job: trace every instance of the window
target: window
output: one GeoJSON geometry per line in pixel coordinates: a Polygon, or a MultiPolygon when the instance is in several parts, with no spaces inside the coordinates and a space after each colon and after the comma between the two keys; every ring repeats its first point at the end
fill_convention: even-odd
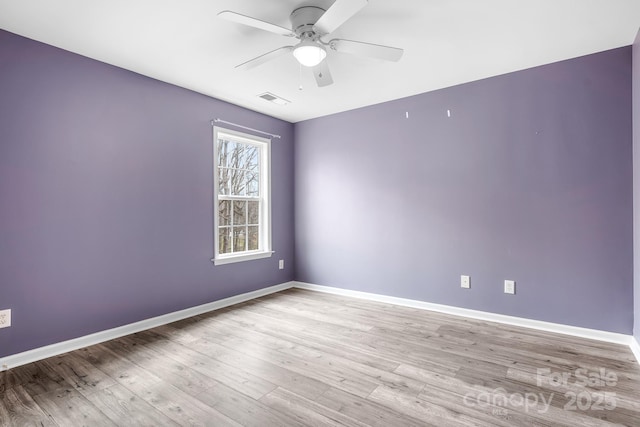
{"type": "Polygon", "coordinates": [[[214,202],[216,209],[214,224],[215,255],[213,261],[216,265],[271,256],[270,191],[270,140],[214,126],[214,183],[215,187],[214,202]]]}

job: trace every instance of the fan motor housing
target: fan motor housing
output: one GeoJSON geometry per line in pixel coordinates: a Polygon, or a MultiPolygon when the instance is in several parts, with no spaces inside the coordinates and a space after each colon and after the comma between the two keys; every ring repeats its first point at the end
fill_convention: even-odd
{"type": "Polygon", "coordinates": [[[324,13],[324,9],[314,6],[305,6],[294,10],[290,15],[290,19],[292,26],[292,30],[298,38],[306,37],[310,37],[312,38],[321,36],[314,31],[313,26],[324,13]]]}

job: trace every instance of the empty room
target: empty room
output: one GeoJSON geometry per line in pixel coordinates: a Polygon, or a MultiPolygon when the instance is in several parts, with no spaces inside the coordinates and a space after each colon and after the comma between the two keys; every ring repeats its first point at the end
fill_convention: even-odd
{"type": "Polygon", "coordinates": [[[640,2],[636,0],[396,0],[116,0],[0,0],[0,426],[614,426],[640,426],[640,147],[640,2]]]}

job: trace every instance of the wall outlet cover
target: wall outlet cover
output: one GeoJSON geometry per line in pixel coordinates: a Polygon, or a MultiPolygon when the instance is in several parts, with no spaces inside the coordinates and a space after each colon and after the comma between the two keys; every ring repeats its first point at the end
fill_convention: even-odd
{"type": "Polygon", "coordinates": [[[466,275],[461,275],[460,282],[462,288],[466,288],[466,289],[470,288],[470,276],[466,275]]]}
{"type": "Polygon", "coordinates": [[[505,280],[504,283],[504,293],[509,294],[515,294],[515,281],[513,280],[505,280]]]}
{"type": "Polygon", "coordinates": [[[7,309],[3,310],[0,310],[0,328],[10,327],[11,325],[11,309],[7,309]]]}

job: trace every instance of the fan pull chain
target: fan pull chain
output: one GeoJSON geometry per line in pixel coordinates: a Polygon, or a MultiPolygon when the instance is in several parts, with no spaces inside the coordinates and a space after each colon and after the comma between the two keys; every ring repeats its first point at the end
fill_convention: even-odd
{"type": "Polygon", "coordinates": [[[303,90],[302,81],[302,66],[303,65],[299,64],[299,91],[301,91],[303,90]]]}

